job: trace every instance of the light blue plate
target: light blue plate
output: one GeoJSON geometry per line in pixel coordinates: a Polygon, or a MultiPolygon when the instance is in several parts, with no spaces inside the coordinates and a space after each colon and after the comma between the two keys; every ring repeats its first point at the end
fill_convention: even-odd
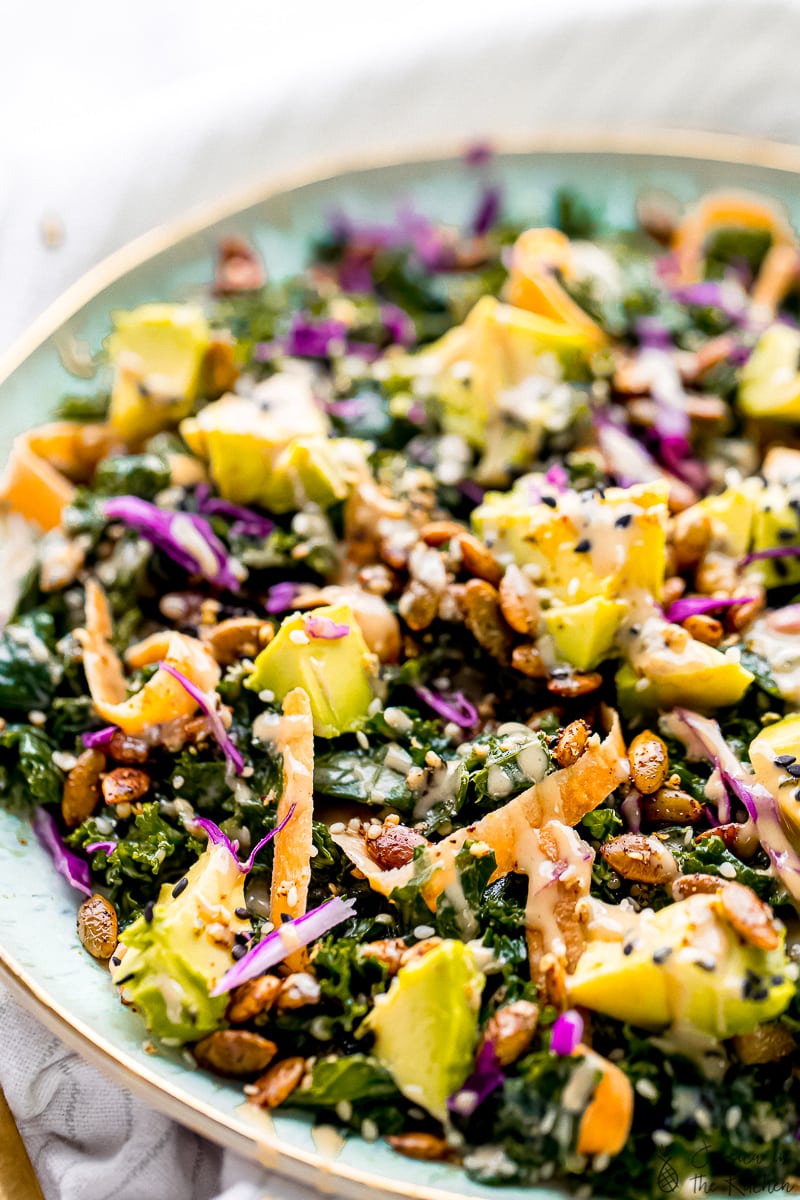
{"type": "MultiPolygon", "coordinates": [[[[394,1154],[386,1145],[350,1138],[339,1151],[330,1130],[314,1137],[304,1116],[269,1116],[246,1112],[240,1087],[188,1069],[181,1058],[152,1053],[140,1022],[120,1005],[106,972],[83,952],[75,932],[76,896],[57,876],[24,822],[0,810],[0,963],[11,989],[54,1031],[102,1069],[156,1107],[228,1147],[330,1192],[451,1200],[455,1197],[490,1197],[494,1200],[558,1197],[554,1190],[496,1189],[472,1184],[458,1168],[414,1161],[394,1154]]],[[[182,299],[204,287],[212,277],[215,244],[223,233],[240,233],[258,245],[273,278],[298,270],[306,260],[311,239],[322,231],[326,215],[339,208],[359,217],[390,219],[401,201],[411,199],[424,212],[452,223],[466,220],[475,204],[479,178],[456,157],[339,173],[320,181],[254,193],[179,229],[157,231],[103,263],[56,305],[0,366],[0,462],[6,455],[13,435],[45,419],[63,392],[95,389],[98,381],[78,379],[69,373],[60,357],[75,338],[97,350],[109,328],[109,311],[155,300],[182,299]]],[[[551,139],[539,149],[505,154],[496,160],[492,174],[504,185],[508,211],[533,224],[547,219],[554,190],[570,185],[603,205],[610,223],[631,224],[635,194],[644,187],[662,187],[684,200],[717,186],[763,190],[785,202],[797,224],[800,214],[800,150],[693,135],[620,138],[551,139]]]]}

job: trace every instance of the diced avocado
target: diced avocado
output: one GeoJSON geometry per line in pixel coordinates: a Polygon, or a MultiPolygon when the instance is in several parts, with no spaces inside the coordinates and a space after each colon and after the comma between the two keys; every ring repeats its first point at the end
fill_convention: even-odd
{"type": "Polygon", "coordinates": [[[715,549],[735,557],[742,557],[748,550],[750,545],[755,505],[755,498],[752,487],[747,486],[752,482],[748,480],[746,484],[727,488],[722,493],[703,498],[692,511],[704,511],[712,520],[712,544],[715,549]]]}
{"type": "MultiPolygon", "coordinates": [[[[800,515],[798,508],[800,489],[792,489],[776,484],[764,488],[759,496],[755,511],[753,523],[752,550],[757,551],[778,547],[796,545],[800,542],[800,515]]],[[[759,560],[757,566],[764,584],[767,588],[800,582],[800,557],[790,555],[782,558],[768,558],[759,560]]],[[[751,571],[755,569],[755,565],[750,567],[751,571]]]]}
{"type": "Polygon", "coordinates": [[[683,705],[705,712],[737,703],[753,681],[754,676],[736,658],[690,637],[686,631],[654,616],[645,622],[630,657],[635,678],[617,678],[625,694],[625,702],[637,703],[640,708],[655,707],[667,709],[683,705]]]}
{"type": "Polygon", "coordinates": [[[666,509],[666,485],[656,484],[610,489],[603,495],[569,492],[557,498],[555,507],[539,502],[537,486],[528,478],[519,481],[509,493],[489,493],[472,514],[473,528],[501,558],[511,558],[519,565],[531,564],[537,571],[537,582],[565,604],[577,604],[597,596],[612,598],[640,589],[657,599],[661,594],[665,571],[666,509]]]}
{"type": "Polygon", "coordinates": [[[800,421],[800,331],[788,325],[776,323],[770,326],[761,336],[753,352],[740,373],[738,399],[740,409],[749,416],[770,418],[793,422],[800,421]]]}
{"type": "Polygon", "coordinates": [[[354,442],[342,438],[343,446],[328,437],[328,421],[316,402],[308,379],[303,374],[286,373],[271,377],[253,399],[227,395],[202,409],[195,417],[182,421],[181,432],[192,451],[209,462],[211,474],[222,496],[236,503],[261,505],[277,513],[297,509],[310,500],[325,508],[347,495],[349,475],[354,465],[354,442]]]}
{"type": "Polygon", "coordinates": [[[616,1019],[649,1029],[686,1024],[711,1037],[723,1039],[748,1031],[782,1014],[793,998],[794,986],[786,977],[787,960],[782,942],[776,950],[767,951],[744,943],[730,924],[721,915],[717,896],[698,894],[669,906],[648,917],[643,915],[624,941],[592,941],[587,947],[567,983],[570,1002],[607,1014],[616,1019]]]}
{"type": "Polygon", "coordinates": [[[441,404],[443,425],[447,432],[461,435],[480,451],[487,446],[487,432],[497,411],[500,394],[517,386],[527,378],[541,372],[541,355],[554,355],[569,373],[594,347],[586,333],[548,318],[499,301],[492,296],[483,296],[474,306],[462,324],[451,329],[438,341],[424,351],[420,361],[431,364],[434,370],[434,391],[441,404]]]}
{"type": "Polygon", "coordinates": [[[249,929],[249,923],[236,917],[236,910],[244,906],[243,875],[226,846],[210,844],[188,872],[186,886],[175,897],[172,885],[164,885],[152,910],[152,920],[142,914],[123,932],[117,954],[121,961],[112,971],[112,980],[122,988],[122,997],[136,1008],[152,1033],[175,1044],[193,1041],[218,1028],[223,1022],[228,996],[211,997],[210,993],[234,961],[227,938],[220,937],[226,929],[232,935],[249,929]]]}
{"type": "Polygon", "coordinates": [[[461,941],[446,940],[423,957],[401,968],[387,992],[378,998],[362,1029],[371,1031],[375,1035],[374,1055],[391,1075],[402,1094],[443,1122],[447,1117],[446,1099],[462,1085],[471,1069],[478,1036],[478,1014],[485,976],[476,968],[471,950],[461,941]]]}
{"type": "Polygon", "coordinates": [[[196,396],[204,358],[210,339],[210,331],[202,311],[194,305],[152,303],[130,311],[113,313],[114,330],[108,339],[108,349],[114,372],[109,418],[112,427],[129,443],[137,443],[167,428],[174,426],[191,411],[196,396]]]}
{"type": "Polygon", "coordinates": [[[800,803],[795,794],[798,789],[798,780],[787,772],[786,766],[800,763],[800,714],[793,714],[763,729],[749,746],[749,756],[758,780],[778,801],[783,819],[792,838],[800,844],[800,803]],[[784,759],[783,764],[775,763],[778,758],[784,759]]]}
{"type": "Polygon", "coordinates": [[[284,620],[276,636],[259,654],[245,686],[254,691],[270,690],[279,702],[295,687],[302,687],[309,696],[316,735],[328,738],[359,729],[373,700],[374,659],[369,650],[351,607],[345,604],[318,607],[306,615],[298,613],[284,620]],[[313,630],[331,624],[348,629],[346,634],[336,637],[314,636],[313,630]]]}
{"type": "Polygon", "coordinates": [[[547,629],[553,639],[559,657],[579,670],[592,670],[611,650],[617,629],[626,611],[626,603],[599,597],[594,597],[576,605],[566,605],[548,610],[543,614],[547,629]]]}

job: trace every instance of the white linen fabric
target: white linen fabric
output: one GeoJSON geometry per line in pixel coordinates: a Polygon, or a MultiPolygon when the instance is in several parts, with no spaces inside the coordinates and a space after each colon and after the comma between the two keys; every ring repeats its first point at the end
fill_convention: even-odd
{"type": "MultiPolygon", "coordinates": [[[[260,0],[194,0],[190,5],[153,0],[113,5],[104,0],[36,0],[4,11],[0,143],[0,353],[65,288],[94,263],[141,232],[237,187],[332,155],[401,154],[433,145],[558,128],[688,128],[722,130],[800,142],[800,94],[795,51],[800,43],[800,3],[774,0],[672,0],[657,7],[649,0],[495,0],[489,5],[468,0],[376,4],[365,0],[300,0],[281,6],[260,0]]],[[[83,1063],[0,990],[0,1082],[28,1147],[47,1200],[307,1200],[308,1191],[222,1151],[159,1115],[83,1063]]]]}

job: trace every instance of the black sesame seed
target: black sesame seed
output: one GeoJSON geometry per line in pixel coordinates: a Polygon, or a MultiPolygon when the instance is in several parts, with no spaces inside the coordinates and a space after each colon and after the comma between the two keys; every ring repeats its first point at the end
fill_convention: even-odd
{"type": "Polygon", "coordinates": [[[540,501],[547,506],[554,509],[557,507],[557,501],[554,497],[548,496],[543,496],[540,501]]]}
{"type": "Polygon", "coordinates": [[[591,548],[591,543],[589,539],[583,538],[575,546],[575,552],[580,554],[589,552],[591,548]]]}
{"type": "Polygon", "coordinates": [[[633,514],[628,513],[622,515],[615,520],[615,528],[627,528],[631,523],[633,518],[633,514]]]}
{"type": "Polygon", "coordinates": [[[237,918],[244,920],[249,918],[249,912],[247,908],[242,906],[235,908],[234,913],[237,918]]]}
{"type": "Polygon", "coordinates": [[[782,558],[774,558],[772,562],[775,573],[781,578],[785,578],[788,573],[788,566],[782,558]]]}
{"type": "Polygon", "coordinates": [[[122,986],[131,980],[135,977],[135,972],[132,972],[120,979],[115,981],[118,986],[122,986]]]}
{"type": "Polygon", "coordinates": [[[188,885],[188,879],[185,875],[176,883],[172,890],[172,897],[175,898],[179,897],[188,885]]]}
{"type": "Polygon", "coordinates": [[[281,922],[284,923],[290,922],[293,919],[289,913],[281,913],[280,916],[281,922]]]}
{"type": "Polygon", "coordinates": [[[672,946],[666,946],[658,949],[653,953],[652,958],[653,962],[657,965],[663,964],[669,958],[673,951],[672,946]]]}
{"type": "Polygon", "coordinates": [[[640,632],[640,628],[637,626],[630,626],[628,631],[630,636],[634,637],[638,636],[640,632]]]}
{"type": "Polygon", "coordinates": [[[121,959],[114,955],[111,958],[111,963],[115,966],[121,965],[121,959]]]}
{"type": "Polygon", "coordinates": [[[781,767],[787,767],[796,762],[796,756],[792,755],[781,755],[776,757],[774,761],[775,765],[781,767]]]}
{"type": "Polygon", "coordinates": [[[796,536],[796,530],[782,528],[778,530],[778,539],[783,542],[791,542],[796,536]]]}
{"type": "Polygon", "coordinates": [[[250,940],[251,934],[245,931],[240,931],[235,934],[235,941],[237,944],[244,945],[250,940]]]}
{"type": "Polygon", "coordinates": [[[800,801],[800,787],[793,792],[794,799],[800,801]]]}
{"type": "Polygon", "coordinates": [[[635,947],[635,942],[629,942],[623,945],[623,954],[628,957],[633,951],[635,947]]]}
{"type": "Polygon", "coordinates": [[[708,972],[713,972],[716,968],[716,960],[709,956],[700,956],[694,960],[695,965],[701,969],[708,972]]]}
{"type": "Polygon", "coordinates": [[[796,763],[787,765],[785,769],[791,777],[796,779],[800,778],[800,764],[796,763]]]}
{"type": "Polygon", "coordinates": [[[776,975],[772,977],[771,982],[773,986],[777,987],[781,986],[784,982],[784,975],[776,975]]]}
{"type": "Polygon", "coordinates": [[[231,953],[234,960],[239,961],[247,952],[247,947],[241,944],[237,944],[233,946],[231,953]]]}
{"type": "Polygon", "coordinates": [[[761,987],[752,992],[751,999],[755,1002],[761,1002],[766,1001],[769,997],[769,992],[768,988],[761,987]]]}
{"type": "Polygon", "coordinates": [[[152,923],[154,912],[154,902],[150,901],[145,906],[143,915],[146,923],[152,923]]]}

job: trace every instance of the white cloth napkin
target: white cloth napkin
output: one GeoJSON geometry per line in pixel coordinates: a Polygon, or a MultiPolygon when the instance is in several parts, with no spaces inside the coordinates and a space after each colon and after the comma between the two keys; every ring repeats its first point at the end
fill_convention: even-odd
{"type": "MultiPolygon", "coordinates": [[[[433,0],[375,4],[373,0],[300,0],[280,6],[259,0],[195,0],[189,5],[150,0],[114,5],[105,0],[35,1],[4,14],[0,139],[0,351],[89,266],[139,233],[243,184],[336,155],[396,154],[430,145],[558,128],[694,128],[724,130],[800,142],[800,90],[797,86],[800,5],[776,0],[673,0],[657,7],[648,0],[560,0],[558,6],[534,0],[433,0]],[[45,244],[43,225],[62,234],[58,247],[45,244]]],[[[0,1082],[22,1131],[47,1200],[308,1200],[308,1191],[246,1163],[165,1119],[83,1063],[0,990],[0,1082]]]]}

